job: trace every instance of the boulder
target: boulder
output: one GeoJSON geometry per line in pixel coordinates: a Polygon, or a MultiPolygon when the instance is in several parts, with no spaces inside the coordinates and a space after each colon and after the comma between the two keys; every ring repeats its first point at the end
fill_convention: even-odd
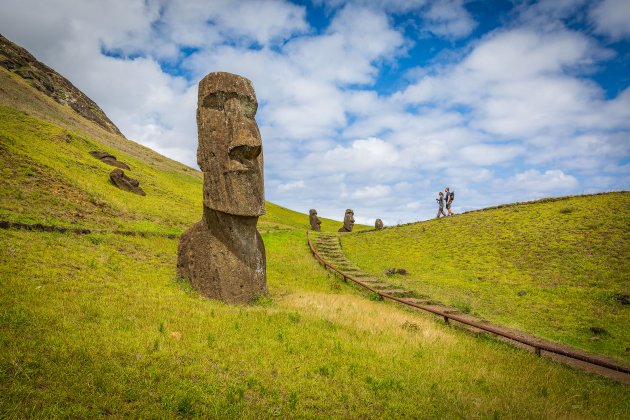
{"type": "Polygon", "coordinates": [[[98,151],[93,151],[88,153],[97,159],[101,160],[102,162],[112,166],[117,167],[122,169],[131,170],[131,168],[125,163],[117,160],[116,157],[106,152],[98,151]]]}
{"type": "Polygon", "coordinates": [[[145,196],[146,194],[139,186],[139,181],[136,180],[127,176],[122,169],[118,168],[113,170],[110,174],[110,178],[113,184],[123,190],[128,191],[140,195],[145,196]]]}

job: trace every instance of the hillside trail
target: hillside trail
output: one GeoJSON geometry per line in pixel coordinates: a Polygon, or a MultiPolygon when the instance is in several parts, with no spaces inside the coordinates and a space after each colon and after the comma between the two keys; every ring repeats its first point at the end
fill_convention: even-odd
{"type": "Polygon", "coordinates": [[[593,373],[630,385],[630,367],[624,366],[613,360],[562,344],[546,340],[531,334],[494,324],[487,320],[463,313],[459,310],[443,304],[427,296],[422,296],[413,291],[404,288],[391,282],[378,279],[363,271],[347,258],[344,253],[341,245],[339,233],[318,233],[313,235],[307,231],[307,239],[313,254],[326,268],[338,273],[345,281],[350,280],[369,291],[381,299],[385,298],[394,300],[420,312],[429,312],[443,318],[446,323],[453,327],[475,335],[490,335],[502,341],[523,349],[585,371],[593,373]],[[480,328],[465,323],[479,324],[480,328]],[[585,359],[592,362],[577,359],[573,357],[585,359]],[[572,355],[574,357],[567,356],[560,353],[572,355]]]}

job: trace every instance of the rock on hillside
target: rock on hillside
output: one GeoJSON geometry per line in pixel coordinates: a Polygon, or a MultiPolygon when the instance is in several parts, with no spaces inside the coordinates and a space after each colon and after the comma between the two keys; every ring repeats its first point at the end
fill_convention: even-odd
{"type": "Polygon", "coordinates": [[[35,88],[62,104],[70,107],[80,115],[85,118],[96,123],[108,131],[122,136],[121,132],[98,105],[78,89],[68,80],[49,67],[39,61],[25,49],[13,43],[0,34],[0,66],[20,76],[31,84],[35,88]]]}

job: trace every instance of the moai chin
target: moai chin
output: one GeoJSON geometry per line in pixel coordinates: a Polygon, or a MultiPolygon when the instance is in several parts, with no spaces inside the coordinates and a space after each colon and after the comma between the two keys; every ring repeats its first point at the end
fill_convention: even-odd
{"type": "Polygon", "coordinates": [[[199,82],[197,120],[199,145],[197,155],[198,163],[204,175],[203,194],[203,219],[183,233],[179,240],[177,271],[178,275],[189,280],[194,288],[207,297],[231,303],[250,303],[258,297],[267,293],[265,249],[261,237],[256,228],[258,217],[265,213],[262,143],[260,133],[254,117],[257,110],[257,101],[252,84],[248,79],[229,73],[218,72],[208,74],[199,82]]]}
{"type": "Polygon", "coordinates": [[[345,213],[344,219],[344,223],[343,227],[338,230],[338,232],[351,232],[353,228],[354,224],[355,221],[353,217],[354,213],[352,209],[347,209],[345,213]]]}
{"type": "Polygon", "coordinates": [[[375,224],[375,228],[376,230],[380,230],[383,229],[383,223],[381,219],[376,219],[375,224]]]}
{"type": "Polygon", "coordinates": [[[320,227],[321,223],[320,219],[317,216],[317,211],[314,209],[310,209],[309,212],[309,219],[311,227],[313,231],[318,231],[318,233],[321,229],[320,227]]]}

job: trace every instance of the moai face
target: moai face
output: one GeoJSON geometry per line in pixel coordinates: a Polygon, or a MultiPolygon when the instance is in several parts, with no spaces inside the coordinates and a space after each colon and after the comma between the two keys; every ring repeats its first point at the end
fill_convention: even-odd
{"type": "Polygon", "coordinates": [[[383,223],[381,219],[376,219],[375,224],[375,229],[378,230],[382,229],[383,227],[383,223]]]}
{"type": "Polygon", "coordinates": [[[320,228],[321,222],[317,216],[317,213],[315,209],[311,209],[310,211],[309,209],[309,219],[311,226],[314,231],[320,231],[320,228]]]}
{"type": "Polygon", "coordinates": [[[254,118],[257,110],[257,102],[252,84],[248,79],[230,73],[219,72],[208,74],[199,84],[197,119],[199,142],[197,157],[199,166],[204,173],[204,206],[225,213],[244,216],[259,216],[265,213],[262,142],[258,127],[254,118]]]}
{"type": "Polygon", "coordinates": [[[351,232],[355,221],[353,217],[354,213],[352,209],[347,209],[345,213],[344,222],[344,228],[349,232],[351,232]]]}

